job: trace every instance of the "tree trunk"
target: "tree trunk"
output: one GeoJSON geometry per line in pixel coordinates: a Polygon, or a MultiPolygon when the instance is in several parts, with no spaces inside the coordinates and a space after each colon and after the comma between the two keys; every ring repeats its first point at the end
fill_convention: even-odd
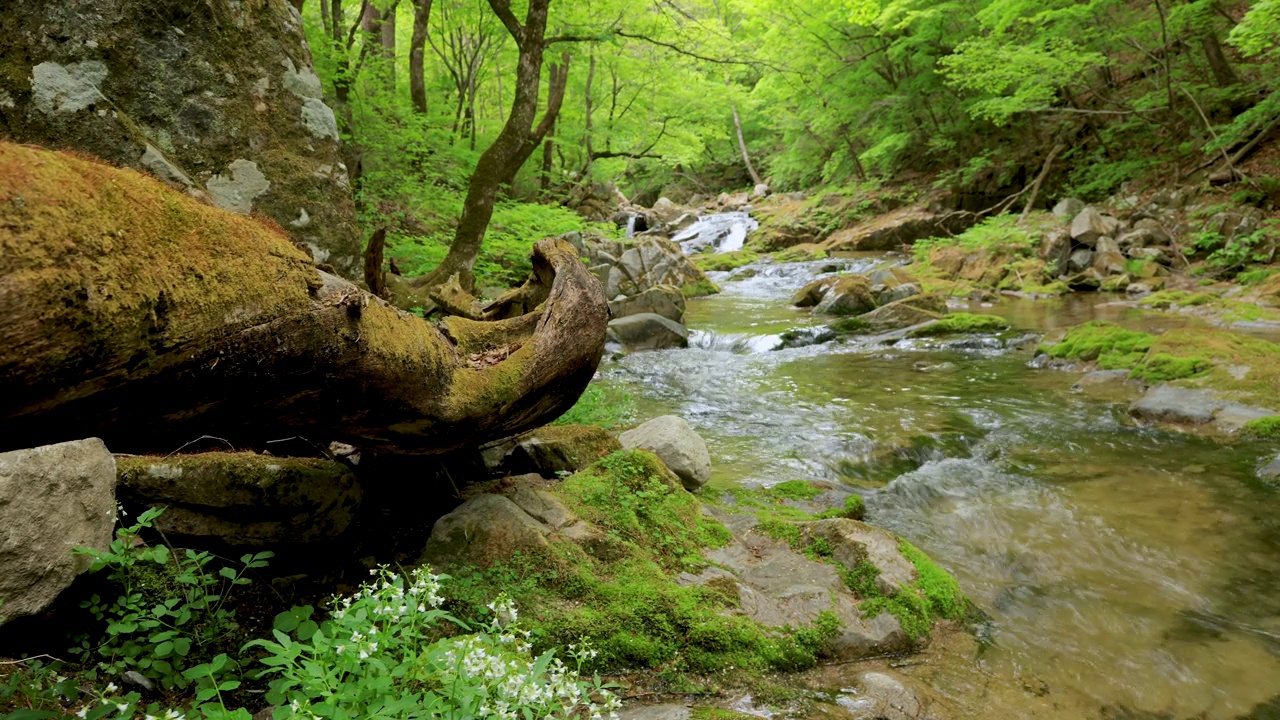
{"type": "Polygon", "coordinates": [[[0,451],[98,435],[116,452],[169,452],[194,438],[212,434],[241,447],[261,447],[272,439],[300,435],[323,444],[333,439],[377,451],[430,454],[478,444],[546,423],[570,407],[592,377],[603,349],[608,308],[600,285],[569,244],[551,238],[535,243],[531,279],[483,311],[489,322],[450,318],[437,325],[397,310],[342,279],[321,272],[277,230],[252,219],[199,203],[139,173],[33,147],[0,143],[0,338],[0,376],[6,379],[0,398],[0,451]]]}
{"type": "Polygon", "coordinates": [[[1216,34],[1209,30],[1201,36],[1202,47],[1218,86],[1225,88],[1239,83],[1239,78],[1224,53],[1216,34]]]}
{"type": "Polygon", "coordinates": [[[441,284],[456,274],[462,287],[469,290],[474,286],[473,267],[481,249],[484,234],[491,219],[498,192],[502,185],[509,183],[549,131],[563,100],[568,77],[569,57],[566,53],[560,66],[552,65],[548,106],[538,127],[533,127],[537,111],[549,0],[530,0],[524,26],[512,14],[507,0],[488,0],[516,41],[519,52],[514,97],[508,117],[498,136],[482,154],[471,178],[462,213],[450,250],[440,266],[417,281],[417,286],[441,284]]]}
{"type": "Polygon", "coordinates": [[[386,279],[382,267],[384,258],[386,227],[379,227],[371,236],[365,250],[364,278],[369,291],[378,297],[387,298],[388,294],[386,279]]]}
{"type": "MultiPolygon", "coordinates": [[[[746,144],[739,113],[735,102],[731,101],[731,105],[732,115],[736,132],[737,143],[745,166],[754,184],[758,185],[763,183],[751,161],[746,144]]],[[[726,78],[726,86],[731,87],[730,81],[726,78]]]]}
{"type": "Polygon", "coordinates": [[[432,0],[415,0],[415,13],[413,33],[410,45],[410,88],[411,100],[414,110],[421,114],[426,114],[428,110],[428,103],[425,86],[425,76],[424,59],[429,19],[432,6],[432,0]]]}
{"type": "Polygon", "coordinates": [[[584,180],[592,165],[594,158],[593,140],[592,136],[593,128],[593,105],[592,94],[596,63],[594,54],[591,54],[589,62],[589,69],[585,89],[585,129],[584,136],[586,155],[583,171],[584,180]]]}
{"type": "Polygon", "coordinates": [[[553,123],[543,143],[543,153],[540,177],[540,189],[543,193],[547,193],[550,189],[553,163],[555,124],[553,123]]]}

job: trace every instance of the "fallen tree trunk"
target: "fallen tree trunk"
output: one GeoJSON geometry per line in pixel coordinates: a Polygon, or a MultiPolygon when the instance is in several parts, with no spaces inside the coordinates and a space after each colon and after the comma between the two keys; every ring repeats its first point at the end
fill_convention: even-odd
{"type": "Polygon", "coordinates": [[[485,310],[483,321],[449,318],[436,326],[393,307],[340,278],[318,271],[278,228],[197,203],[142,175],[60,153],[0,142],[0,450],[91,436],[101,436],[115,452],[171,451],[197,435],[216,435],[244,448],[293,434],[401,453],[438,453],[542,425],[572,405],[595,372],[604,344],[608,308],[599,283],[567,243],[546,239],[534,245],[534,271],[526,285],[485,310]]]}

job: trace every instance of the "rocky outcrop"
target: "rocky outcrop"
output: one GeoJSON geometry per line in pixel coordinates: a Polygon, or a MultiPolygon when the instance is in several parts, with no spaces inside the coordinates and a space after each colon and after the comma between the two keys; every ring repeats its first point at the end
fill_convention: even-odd
{"type": "MultiPolygon", "coordinates": [[[[826,287],[821,300],[814,308],[814,313],[836,315],[860,315],[875,309],[877,304],[868,279],[859,275],[839,277],[835,282],[826,287]]],[[[808,297],[802,299],[807,301],[808,297]]]]}
{"type": "Polygon", "coordinates": [[[346,530],[362,500],[361,488],[353,472],[346,465],[321,459],[276,457],[246,453],[218,453],[164,457],[121,457],[118,461],[120,499],[139,507],[164,506],[166,511],[154,521],[156,527],[169,535],[193,539],[212,540],[240,546],[269,546],[307,543],[336,538],[346,530]]]}
{"type": "Polygon", "coordinates": [[[637,295],[611,301],[609,305],[611,318],[618,319],[642,313],[650,313],[662,316],[676,323],[683,324],[686,302],[684,296],[677,287],[670,285],[659,285],[650,288],[637,295]]]}
{"type": "Polygon", "coordinates": [[[630,244],[593,235],[573,232],[560,238],[575,246],[605,287],[606,297],[612,300],[638,295],[654,287],[665,285],[677,287],[687,296],[703,295],[717,291],[704,272],[691,262],[676,244],[659,237],[649,236],[637,238],[630,244]]]}
{"type": "Polygon", "coordinates": [[[323,102],[321,82],[313,70],[298,11],[286,0],[245,3],[120,0],[71,0],[13,4],[0,18],[0,136],[57,149],[71,149],[146,172],[222,208],[241,213],[258,212],[270,217],[319,263],[327,263],[349,279],[359,276],[361,243],[355,223],[350,181],[339,151],[340,139],[334,112],[323,102]]]}
{"type": "Polygon", "coordinates": [[[678,416],[668,415],[652,419],[631,430],[623,433],[618,437],[624,448],[639,448],[653,452],[677,475],[687,490],[695,490],[707,482],[711,474],[710,456],[704,441],[684,419],[678,416]]]}
{"type": "Polygon", "coordinates": [[[920,206],[909,206],[877,216],[872,219],[835,232],[821,242],[821,248],[828,252],[849,251],[900,250],[911,245],[917,240],[937,236],[945,236],[960,232],[974,223],[970,215],[959,213],[938,213],[920,206]]]}
{"type": "Polygon", "coordinates": [[[87,439],[0,454],[0,601],[0,615],[9,620],[42,612],[90,565],[90,558],[73,553],[78,546],[106,550],[111,542],[116,518],[115,490],[116,464],[101,439],[87,439]]]}

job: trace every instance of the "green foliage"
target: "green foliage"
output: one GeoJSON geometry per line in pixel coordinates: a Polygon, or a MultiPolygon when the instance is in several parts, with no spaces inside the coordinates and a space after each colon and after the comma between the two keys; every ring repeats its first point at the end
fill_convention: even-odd
{"type": "MultiPolygon", "coordinates": [[[[313,622],[311,607],[295,608],[276,617],[272,640],[255,640],[248,645],[267,652],[262,662],[273,679],[266,700],[281,707],[279,717],[300,715],[333,719],[451,717],[545,717],[553,713],[568,716],[585,709],[613,711],[619,701],[599,680],[583,681],[550,651],[535,657],[530,654],[529,632],[520,629],[517,607],[508,595],[501,595],[488,606],[493,619],[480,632],[472,632],[461,622],[441,609],[440,577],[418,568],[407,578],[384,567],[372,571],[373,578],[352,595],[336,599],[328,621],[313,622]],[[463,634],[447,636],[453,626],[463,634]]],[[[569,647],[578,667],[595,655],[589,647],[569,647]]]]}
{"type": "Polygon", "coordinates": [[[768,493],[778,498],[796,500],[812,500],[822,494],[822,490],[811,483],[803,480],[791,480],[774,485],[766,489],[768,493]]]}
{"type": "Polygon", "coordinates": [[[917,581],[892,593],[886,594],[877,581],[881,571],[866,559],[853,568],[840,567],[840,575],[846,586],[865,602],[859,605],[866,618],[882,612],[888,612],[898,619],[904,631],[911,639],[916,640],[926,635],[934,622],[939,619],[959,619],[970,612],[970,604],[961,591],[956,580],[916,547],[904,540],[900,540],[898,548],[917,570],[917,581]]]}
{"type": "Polygon", "coordinates": [[[708,279],[703,279],[686,284],[680,288],[683,295],[687,298],[701,297],[720,293],[720,287],[708,279]]]}
{"type": "Polygon", "coordinates": [[[572,407],[550,424],[555,425],[593,425],[608,429],[613,429],[632,419],[635,412],[634,398],[623,386],[590,384],[572,407]]]}
{"type": "Polygon", "coordinates": [[[1264,264],[1272,262],[1276,258],[1277,246],[1280,241],[1280,222],[1271,220],[1258,230],[1246,235],[1234,237],[1209,255],[1206,261],[1226,275],[1233,276],[1252,264],[1264,264]]]}
{"type": "Polygon", "coordinates": [[[1280,440],[1280,415],[1273,415],[1251,420],[1242,427],[1241,432],[1243,436],[1257,439],[1280,440]]]}
{"type": "Polygon", "coordinates": [[[915,260],[922,263],[927,262],[930,254],[934,249],[944,247],[956,247],[1006,250],[1016,255],[1028,256],[1032,254],[1046,231],[1060,222],[1049,213],[1037,213],[1028,217],[1027,223],[1021,223],[1017,215],[1007,214],[990,217],[956,236],[943,238],[937,237],[917,241],[912,248],[915,260]]]}
{"type": "Polygon", "coordinates": [[[133,526],[119,530],[107,551],[78,547],[75,552],[92,558],[90,572],[109,571],[108,578],[121,593],[113,598],[94,594],[80,605],[106,625],[101,638],[95,644],[87,636],[79,639],[77,651],[86,662],[97,656],[97,667],[113,676],[132,669],[168,688],[188,686],[190,679],[184,675],[187,664],[207,657],[211,651],[235,639],[238,625],[227,603],[235,589],[252,583],[246,573],[265,566],[272,553],[245,554],[238,563],[215,568],[213,554],[189,550],[179,554],[165,545],[149,546],[139,542],[139,536],[164,510],[154,508],[141,514],[133,526]]]}

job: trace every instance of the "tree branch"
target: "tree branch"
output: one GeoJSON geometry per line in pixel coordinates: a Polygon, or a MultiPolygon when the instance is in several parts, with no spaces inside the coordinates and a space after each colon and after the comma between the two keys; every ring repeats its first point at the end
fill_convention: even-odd
{"type": "Polygon", "coordinates": [[[519,45],[524,43],[524,29],[511,10],[509,0],[488,0],[490,6],[519,45]]]}

